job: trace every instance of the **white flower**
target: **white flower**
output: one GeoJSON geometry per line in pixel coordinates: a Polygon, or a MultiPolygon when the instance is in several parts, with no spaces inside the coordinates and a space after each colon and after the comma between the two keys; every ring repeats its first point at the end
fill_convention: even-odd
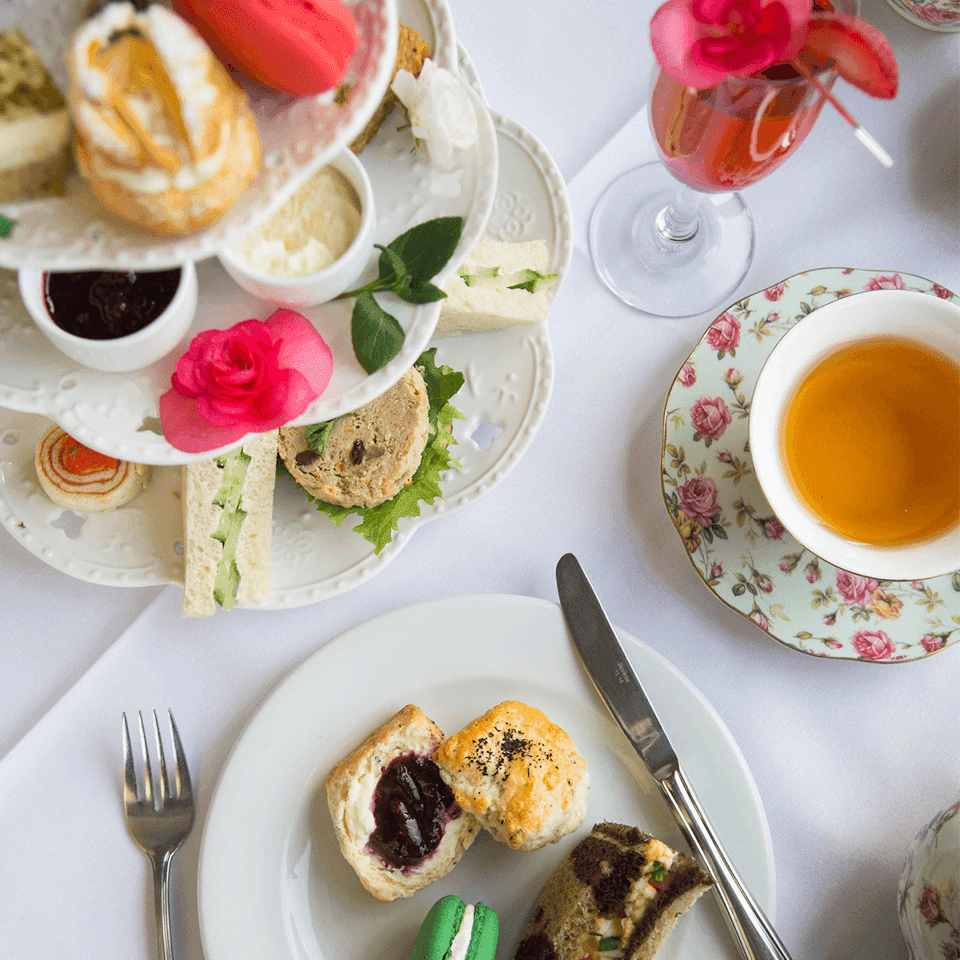
{"type": "Polygon", "coordinates": [[[471,101],[460,79],[448,70],[436,66],[431,59],[426,59],[418,77],[405,70],[399,70],[390,87],[407,110],[413,135],[417,140],[426,142],[430,164],[441,170],[451,170],[454,165],[454,150],[468,148],[478,141],[478,129],[476,115],[471,101]]]}

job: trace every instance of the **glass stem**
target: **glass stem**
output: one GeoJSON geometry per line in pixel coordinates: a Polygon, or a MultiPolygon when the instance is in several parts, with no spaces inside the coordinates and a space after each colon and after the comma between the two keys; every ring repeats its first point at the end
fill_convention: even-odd
{"type": "Polygon", "coordinates": [[[685,242],[694,238],[698,232],[700,224],[699,212],[700,194],[678,182],[671,203],[657,214],[656,225],[659,232],[666,240],[677,242],[685,242]]]}

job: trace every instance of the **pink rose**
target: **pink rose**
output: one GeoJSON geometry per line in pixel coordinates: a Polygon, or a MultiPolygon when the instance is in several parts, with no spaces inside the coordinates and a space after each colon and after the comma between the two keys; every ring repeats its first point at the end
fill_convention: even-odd
{"type": "Polygon", "coordinates": [[[678,378],[681,385],[685,387],[691,387],[696,381],[697,377],[695,369],[690,362],[686,362],[683,367],[678,378]]]}
{"type": "Polygon", "coordinates": [[[332,352],[307,318],[288,309],[278,309],[265,321],[253,319],[243,321],[226,330],[205,330],[194,338],[188,350],[178,361],[170,389],[160,397],[160,417],[165,437],[174,447],[188,453],[199,453],[237,443],[247,434],[272,431],[300,415],[325,389],[332,374],[332,352]]]}
{"type": "Polygon", "coordinates": [[[866,291],[880,290],[887,289],[906,289],[905,283],[899,274],[895,274],[891,276],[878,275],[867,282],[863,289],[866,291]]]}
{"type": "Polygon", "coordinates": [[[780,539],[784,533],[784,528],[779,520],[775,517],[770,517],[762,521],[762,526],[763,532],[766,538],[772,540],[780,539]]]}
{"type": "Polygon", "coordinates": [[[851,636],[851,643],[855,650],[863,659],[874,661],[888,659],[894,654],[895,650],[894,644],[887,634],[882,631],[870,631],[862,630],[851,636]]]}
{"type": "Polygon", "coordinates": [[[940,918],[941,914],[941,910],[938,896],[932,885],[928,884],[922,893],[919,906],[921,913],[928,922],[933,926],[940,918]]]}
{"type": "Polygon", "coordinates": [[[944,645],[944,638],[930,635],[926,635],[921,640],[921,644],[925,650],[929,653],[935,652],[941,649],[944,645]]]}
{"type": "Polygon", "coordinates": [[[764,295],[766,299],[772,302],[776,302],[781,298],[785,291],[785,284],[781,282],[771,287],[764,291],[764,295]]]}
{"type": "Polygon", "coordinates": [[[713,322],[705,338],[712,348],[718,351],[730,351],[738,346],[740,334],[740,323],[731,313],[726,312],[713,322]]]}
{"type": "Polygon", "coordinates": [[[703,437],[715,440],[722,436],[726,428],[732,421],[732,416],[723,400],[719,398],[711,399],[704,397],[695,402],[691,410],[691,420],[697,432],[703,437]]]}
{"type": "Polygon", "coordinates": [[[845,603],[851,605],[866,606],[873,592],[878,587],[878,581],[854,575],[846,571],[838,569],[836,575],[836,585],[845,603]]]}
{"type": "Polygon", "coordinates": [[[743,378],[742,372],[735,368],[729,368],[723,376],[724,381],[731,387],[735,387],[739,385],[743,378]]]}
{"type": "Polygon", "coordinates": [[[761,590],[768,593],[772,592],[774,587],[773,581],[766,575],[761,574],[758,578],[757,584],[761,590]]]}
{"type": "MultiPolygon", "coordinates": [[[[933,291],[938,298],[945,299],[951,299],[953,295],[952,291],[934,282],[933,291]]],[[[958,16],[960,16],[960,12],[958,12],[958,16]]]]}
{"type": "Polygon", "coordinates": [[[805,568],[805,576],[809,583],[814,584],[820,579],[821,575],[818,563],[815,561],[811,561],[805,568]]]}
{"type": "Polygon", "coordinates": [[[937,24],[954,24],[960,17],[960,11],[943,9],[935,3],[929,3],[911,6],[908,4],[909,9],[919,18],[927,22],[937,24]]]}
{"type": "Polygon", "coordinates": [[[730,75],[747,76],[779,62],[792,60],[799,52],[806,39],[811,10],[810,0],[668,0],[655,13],[650,27],[653,52],[664,71],[686,86],[703,89],[717,85],[730,75]]]}
{"type": "Polygon", "coordinates": [[[720,578],[723,574],[723,568],[721,564],[717,563],[712,566],[711,571],[711,576],[715,578],[720,578]]]}
{"type": "Polygon", "coordinates": [[[714,517],[720,513],[721,509],[717,502],[717,489],[714,481],[707,477],[694,477],[678,488],[678,494],[681,511],[689,518],[696,521],[703,527],[708,528],[712,526],[714,517]]]}

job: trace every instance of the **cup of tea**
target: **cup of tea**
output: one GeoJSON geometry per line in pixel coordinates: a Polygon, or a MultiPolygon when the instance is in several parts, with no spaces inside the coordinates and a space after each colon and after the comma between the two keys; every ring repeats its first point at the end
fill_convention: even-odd
{"type": "Polygon", "coordinates": [[[834,301],[804,317],[776,344],[758,378],[750,409],[749,442],[758,481],[777,518],[799,543],[827,562],[859,575],[882,580],[920,580],[960,570],[960,304],[916,291],[878,289],[834,301]]]}

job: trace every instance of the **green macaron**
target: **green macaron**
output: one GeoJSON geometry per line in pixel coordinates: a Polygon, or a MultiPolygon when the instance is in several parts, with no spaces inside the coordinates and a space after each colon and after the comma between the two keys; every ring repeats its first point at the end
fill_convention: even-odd
{"type": "Polygon", "coordinates": [[[472,907],[456,896],[450,895],[442,898],[433,906],[422,923],[410,956],[410,960],[494,960],[498,938],[499,924],[497,914],[481,902],[472,907]]]}

